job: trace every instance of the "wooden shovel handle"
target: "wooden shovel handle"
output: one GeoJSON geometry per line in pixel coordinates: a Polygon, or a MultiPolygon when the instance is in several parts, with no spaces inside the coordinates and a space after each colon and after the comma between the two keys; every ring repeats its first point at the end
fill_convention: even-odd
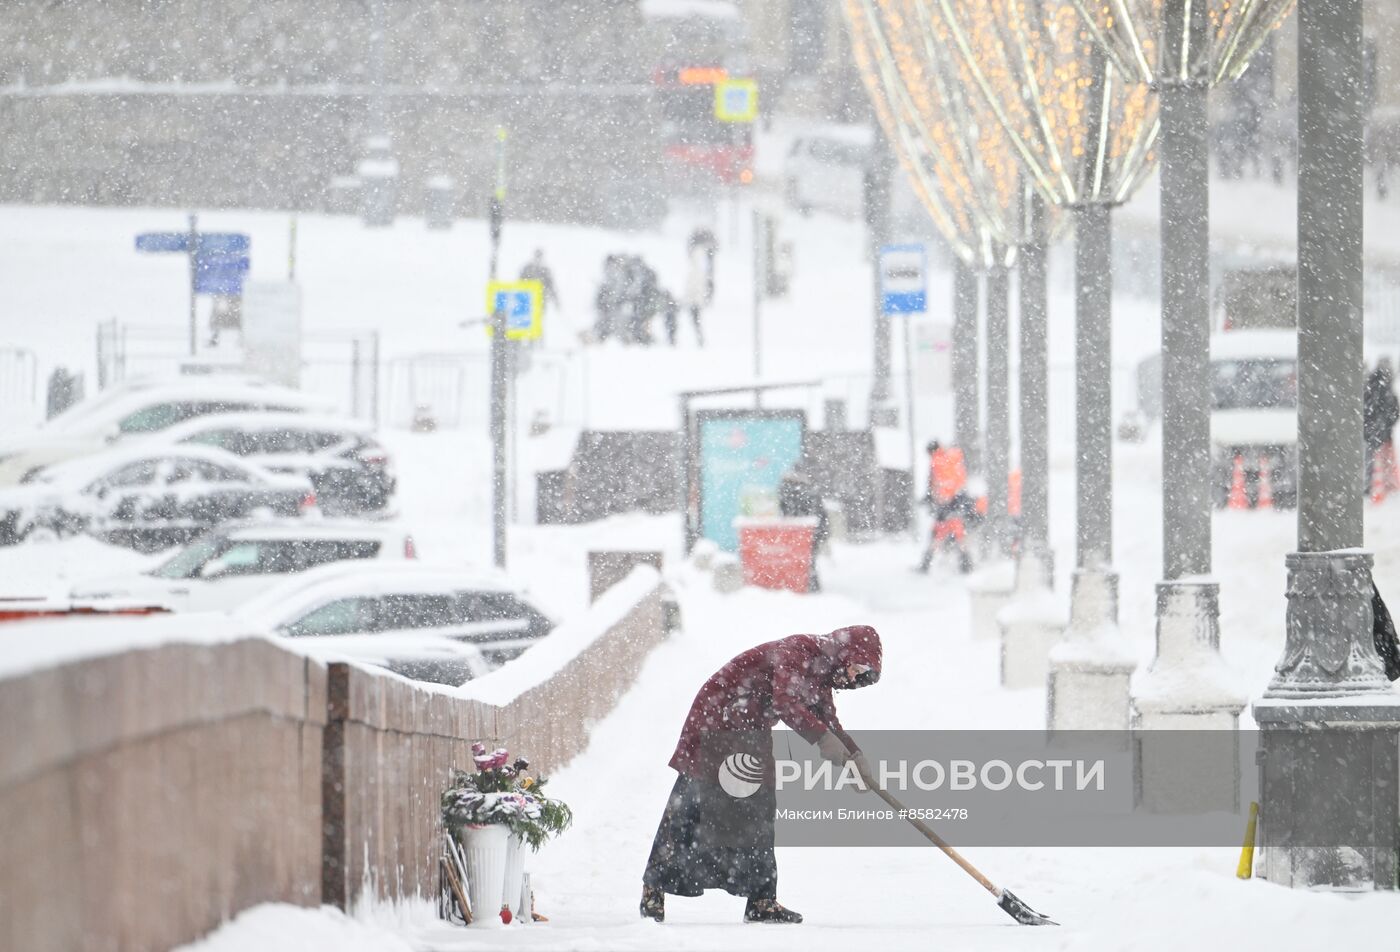
{"type": "MultiPolygon", "coordinates": [[[[866,786],[897,811],[903,811],[908,822],[934,845],[942,851],[960,867],[997,898],[1001,897],[1002,891],[956,850],[940,837],[927,823],[908,814],[907,808],[895,797],[876,782],[866,769],[863,758],[857,762],[857,768],[866,786]]],[[[860,752],[852,737],[841,728],[833,728],[832,732],[846,747],[853,757],[860,752]]]]}

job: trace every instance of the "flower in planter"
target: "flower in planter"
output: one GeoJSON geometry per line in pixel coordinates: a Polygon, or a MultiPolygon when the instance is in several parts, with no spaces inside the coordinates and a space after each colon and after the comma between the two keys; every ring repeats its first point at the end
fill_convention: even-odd
{"type": "Polygon", "coordinates": [[[488,753],[483,743],[474,743],[471,749],[476,772],[455,771],[452,782],[441,798],[442,820],[449,833],[458,839],[465,826],[489,824],[504,824],[536,850],[551,837],[565,830],[572,823],[572,813],[563,802],[546,797],[542,791],[545,779],[524,775],[530,761],[520,757],[512,763],[507,749],[500,748],[488,753]]]}

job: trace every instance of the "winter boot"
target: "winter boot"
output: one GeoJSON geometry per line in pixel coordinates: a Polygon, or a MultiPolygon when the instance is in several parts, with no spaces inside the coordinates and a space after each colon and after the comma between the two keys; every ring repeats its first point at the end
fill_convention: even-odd
{"type": "Polygon", "coordinates": [[[795,924],[803,922],[803,918],[800,914],[786,908],[771,898],[749,898],[744,913],[744,921],[748,923],[766,923],[795,924]]]}
{"type": "Polygon", "coordinates": [[[662,889],[644,885],[640,905],[640,915],[644,918],[649,918],[659,922],[664,922],[665,906],[665,894],[662,889]]]}

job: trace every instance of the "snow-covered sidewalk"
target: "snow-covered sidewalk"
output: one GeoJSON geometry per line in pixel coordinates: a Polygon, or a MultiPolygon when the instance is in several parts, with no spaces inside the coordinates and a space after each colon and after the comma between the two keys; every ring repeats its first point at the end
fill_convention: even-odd
{"type": "MultiPolygon", "coordinates": [[[[796,631],[822,631],[855,621],[875,624],[886,642],[886,674],[875,688],[840,696],[842,718],[850,728],[961,729],[1035,728],[1043,725],[1043,690],[1005,692],[997,685],[997,643],[971,641],[967,600],[957,577],[918,577],[908,571],[912,542],[838,547],[824,574],[829,591],[812,597],[748,590],[724,597],[710,590],[705,576],[687,567],[674,574],[686,628],[652,653],[636,685],[610,717],[595,727],[589,751],[553,778],[550,789],[574,806],[578,820],[570,831],[531,862],[540,909],[551,922],[492,931],[462,930],[436,921],[427,905],[357,913],[366,931],[390,929],[414,949],[841,949],[1045,949],[1320,948],[1343,930],[1360,945],[1384,945],[1400,912],[1400,896],[1307,893],[1235,878],[1235,848],[975,849],[973,860],[1063,926],[1028,931],[1011,924],[981,889],[934,850],[920,849],[779,848],[780,897],[808,918],[799,928],[748,927],[739,923],[742,901],[714,891],[699,899],[670,899],[664,926],[641,920],[636,911],[642,869],[674,774],[665,765],[696,687],[729,656],[756,642],[796,631]]],[[[1287,518],[1254,513],[1254,537],[1245,543],[1233,532],[1227,548],[1273,560],[1257,548],[1287,545],[1287,518]]],[[[307,917],[308,938],[327,928],[320,913],[288,913],[288,922],[307,917]]],[[[246,931],[251,941],[257,919],[229,926],[219,940],[246,931]]],[[[1261,609],[1279,596],[1241,593],[1236,597],[1261,609]]],[[[1264,655],[1264,645],[1232,653],[1240,659],[1264,655]]],[[[1400,516],[1400,505],[1376,509],[1390,520],[1400,516]]],[[[1142,647],[1151,631],[1125,635],[1142,647]]],[[[1130,552],[1156,540],[1129,539],[1130,552]]],[[[209,945],[208,949],[252,948],[248,945],[209,945]]]]}

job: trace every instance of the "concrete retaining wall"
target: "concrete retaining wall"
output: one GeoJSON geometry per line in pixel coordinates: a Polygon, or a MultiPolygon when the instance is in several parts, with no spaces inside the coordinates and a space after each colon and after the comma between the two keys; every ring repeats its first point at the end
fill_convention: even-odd
{"type": "MultiPolygon", "coordinates": [[[[0,924],[0,948],[33,951],[164,949],[196,937],[243,908],[265,901],[319,904],[322,733],[325,720],[325,669],[262,639],[210,646],[178,644],[88,660],[0,682],[0,924]]],[[[6,637],[21,637],[21,626],[7,626],[6,637]]]]}
{"type": "MultiPolygon", "coordinates": [[[[171,644],[86,659],[0,681],[0,948],[27,952],[165,949],[195,939],[246,907],[268,901],[347,906],[368,886],[383,899],[434,894],[439,797],[452,768],[469,766],[472,740],[509,746],[546,772],[567,762],[586,746],[588,725],[609,712],[662,634],[659,576],[640,568],[580,621],[559,629],[561,649],[526,668],[525,690],[497,703],[427,688],[386,673],[342,663],[320,664],[261,638],[210,644],[171,644]],[[532,681],[530,667],[549,673],[532,681]]],[[[44,623],[7,626],[5,637],[45,638],[44,623]]]]}

